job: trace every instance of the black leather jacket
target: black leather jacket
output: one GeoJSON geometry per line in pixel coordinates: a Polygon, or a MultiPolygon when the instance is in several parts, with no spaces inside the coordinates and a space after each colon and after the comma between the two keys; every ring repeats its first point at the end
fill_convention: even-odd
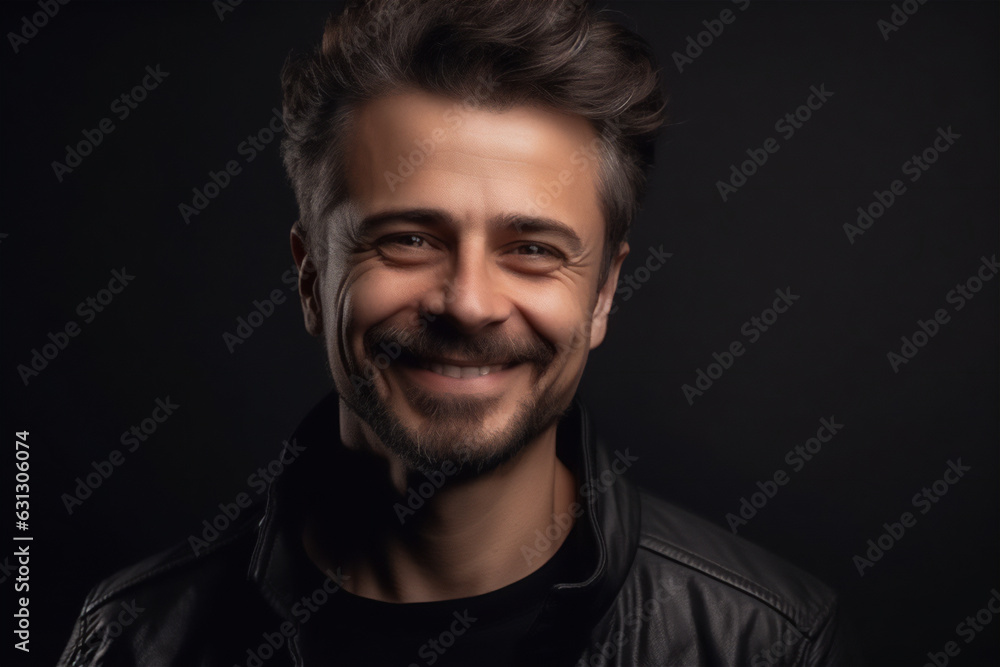
{"type": "MultiPolygon", "coordinates": [[[[588,564],[589,578],[553,585],[525,646],[525,665],[703,666],[858,665],[831,591],[809,575],[712,524],[637,490],[622,474],[634,458],[626,447],[611,451],[596,439],[583,406],[576,400],[557,430],[558,454],[581,482],[579,497],[585,511],[577,521],[587,536],[587,551],[578,555],[588,564]]],[[[338,665],[336,655],[313,659],[298,630],[303,615],[295,579],[300,567],[310,567],[280,518],[287,513],[282,488],[293,483],[293,469],[315,468],[321,458],[343,448],[317,445],[317,434],[337,435],[337,395],[331,394],[311,411],[283,451],[287,467],[270,486],[265,510],[247,509],[209,544],[189,541],[123,571],[98,584],[88,596],[59,665],[225,666],[338,665]]]]}

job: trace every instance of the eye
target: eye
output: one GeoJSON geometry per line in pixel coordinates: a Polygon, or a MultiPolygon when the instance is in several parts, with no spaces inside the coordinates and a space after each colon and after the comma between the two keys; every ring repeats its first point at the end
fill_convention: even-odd
{"type": "Polygon", "coordinates": [[[376,247],[380,255],[385,259],[395,264],[406,265],[424,263],[438,257],[437,251],[441,249],[440,244],[422,234],[412,233],[398,233],[385,236],[376,241],[376,247]]]}
{"type": "Polygon", "coordinates": [[[513,246],[506,254],[504,263],[511,269],[522,273],[542,275],[555,271],[564,265],[566,258],[565,254],[549,245],[535,242],[521,242],[513,246]]]}
{"type": "Polygon", "coordinates": [[[410,248],[420,248],[426,244],[426,240],[421,236],[414,234],[404,234],[402,235],[396,235],[383,240],[382,243],[395,244],[410,248]]]}
{"type": "Polygon", "coordinates": [[[542,245],[535,243],[519,245],[515,250],[516,254],[541,257],[557,257],[558,255],[548,248],[542,245]]]}

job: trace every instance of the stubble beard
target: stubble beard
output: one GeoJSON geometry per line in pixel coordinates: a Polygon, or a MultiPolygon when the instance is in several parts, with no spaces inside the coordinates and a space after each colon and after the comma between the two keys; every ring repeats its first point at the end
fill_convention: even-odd
{"type": "Polygon", "coordinates": [[[452,478],[475,477],[492,471],[514,458],[534,439],[559,420],[569,407],[569,401],[562,401],[551,389],[547,390],[539,380],[555,359],[555,349],[539,341],[510,343],[497,337],[483,344],[458,345],[467,351],[518,358],[533,366],[531,386],[535,389],[520,401],[502,426],[487,431],[484,426],[487,419],[495,416],[503,401],[503,396],[458,395],[436,392],[408,383],[401,389],[407,407],[422,418],[423,423],[418,427],[409,426],[378,388],[386,382],[377,377],[380,372],[372,360],[378,344],[399,344],[402,350],[442,350],[445,343],[437,340],[427,332],[414,332],[386,326],[377,327],[366,336],[366,357],[354,363],[354,377],[362,380],[351,384],[350,401],[342,391],[345,402],[372,430],[389,452],[400,459],[409,470],[426,473],[440,471],[448,461],[457,468],[452,478]]]}
{"type": "Polygon", "coordinates": [[[502,397],[481,397],[441,394],[413,386],[404,388],[405,400],[411,409],[423,417],[424,424],[416,428],[405,425],[387,399],[379,394],[373,371],[355,393],[356,403],[348,405],[374,432],[386,449],[398,458],[411,470],[424,473],[440,471],[447,461],[457,468],[456,478],[479,476],[492,471],[514,458],[536,437],[559,419],[569,406],[559,406],[551,393],[534,394],[518,402],[517,407],[504,425],[492,431],[485,431],[484,423],[498,408],[502,397]]]}

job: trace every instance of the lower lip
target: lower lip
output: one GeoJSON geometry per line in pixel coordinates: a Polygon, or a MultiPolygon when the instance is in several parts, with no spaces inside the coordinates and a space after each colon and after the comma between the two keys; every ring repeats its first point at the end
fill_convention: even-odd
{"type": "Polygon", "coordinates": [[[465,378],[456,378],[442,375],[430,370],[414,366],[402,365],[397,367],[403,374],[419,384],[436,391],[452,393],[487,392],[501,388],[510,378],[515,371],[524,364],[517,364],[511,367],[484,375],[465,378]]]}

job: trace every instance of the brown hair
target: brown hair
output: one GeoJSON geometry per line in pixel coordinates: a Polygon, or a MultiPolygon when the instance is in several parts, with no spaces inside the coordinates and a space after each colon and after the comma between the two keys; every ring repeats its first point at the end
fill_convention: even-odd
{"type": "Polygon", "coordinates": [[[600,285],[605,281],[610,264],[636,213],[653,155],[652,139],[664,120],[665,101],[652,51],[641,37],[594,12],[584,0],[355,0],[327,21],[321,46],[311,53],[289,58],[282,73],[283,109],[286,134],[282,142],[282,156],[300,208],[298,228],[320,263],[324,260],[325,226],[346,197],[343,153],[352,110],[357,104],[410,87],[499,110],[522,104],[540,104],[589,119],[598,134],[599,190],[606,226],[600,285]]]}

